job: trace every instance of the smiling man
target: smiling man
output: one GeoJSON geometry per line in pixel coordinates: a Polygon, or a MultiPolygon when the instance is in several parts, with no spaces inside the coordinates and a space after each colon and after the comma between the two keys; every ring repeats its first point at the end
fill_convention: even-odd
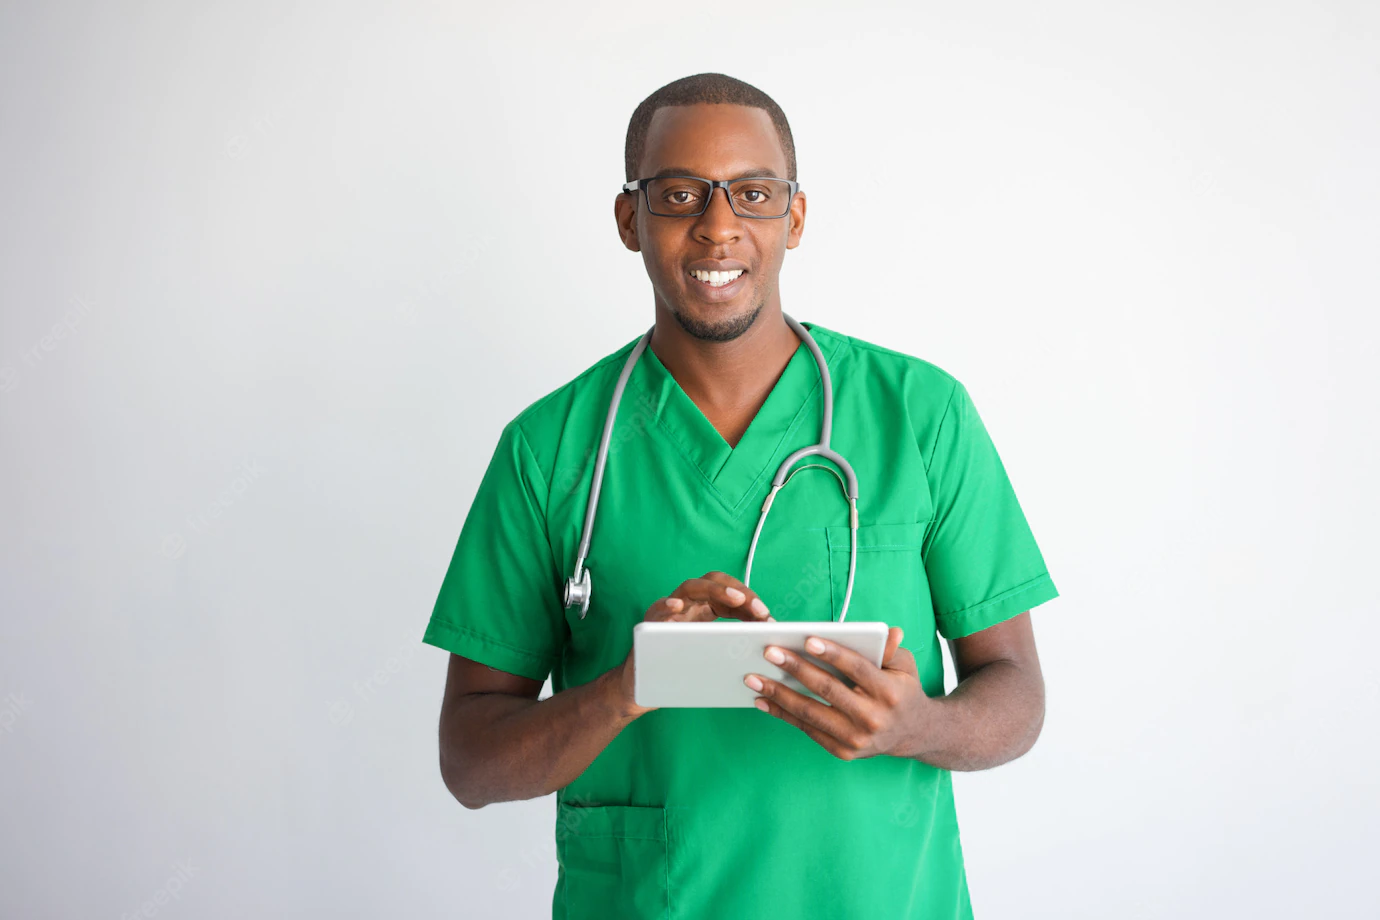
{"type": "Polygon", "coordinates": [[[555,918],[971,918],[950,771],[990,769],[1031,748],[1042,726],[1045,694],[1028,610],[1058,595],[1005,471],[965,387],[932,363],[805,322],[829,368],[834,390],[833,447],[850,460],[858,479],[857,562],[849,618],[887,622],[892,628],[881,668],[829,642],[816,655],[850,677],[851,687],[792,653],[773,648],[746,682],[758,695],[758,709],[646,709],[633,702],[632,628],[639,620],[838,620],[850,561],[849,515],[833,466],[812,457],[779,494],[756,547],[751,589],[740,580],[757,516],[778,465],[798,447],[815,442],[822,420],[820,375],[810,352],[783,315],[779,277],[785,254],[800,243],[807,214],[789,124],[777,104],[757,88],[721,74],[700,74],[665,85],[637,106],[626,134],[624,189],[613,202],[619,238],[642,259],[653,292],[655,331],[628,376],[598,500],[598,521],[587,563],[599,581],[586,613],[562,603],[561,587],[576,561],[605,412],[636,338],[522,411],[504,429],[459,537],[423,640],[452,652],[440,723],[440,766],[447,788],[467,808],[557,793],[555,918]],[[940,636],[949,642],[959,684],[945,696],[940,636]],[[772,679],[773,662],[819,696],[805,696],[772,679]],[[556,692],[537,699],[548,675],[556,692]]]}

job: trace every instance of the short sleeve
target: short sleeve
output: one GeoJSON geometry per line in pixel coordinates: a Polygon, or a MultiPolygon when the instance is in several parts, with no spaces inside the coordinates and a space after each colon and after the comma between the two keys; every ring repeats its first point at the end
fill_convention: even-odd
{"type": "Polygon", "coordinates": [[[1059,596],[996,449],[966,389],[957,380],[937,433],[927,472],[936,518],[922,550],[937,626],[940,635],[950,639],[970,635],[1059,596]]]}
{"type": "Polygon", "coordinates": [[[505,427],[464,522],[422,641],[503,671],[543,682],[550,674],[563,649],[566,631],[563,608],[558,599],[559,578],[543,518],[548,493],[546,483],[516,420],[505,427]]]}

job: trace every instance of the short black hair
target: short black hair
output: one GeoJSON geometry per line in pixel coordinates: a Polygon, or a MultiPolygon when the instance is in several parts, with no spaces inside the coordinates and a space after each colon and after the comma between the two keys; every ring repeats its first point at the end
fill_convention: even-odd
{"type": "Polygon", "coordinates": [[[685,106],[702,103],[743,105],[763,109],[768,113],[778,133],[787,161],[787,179],[797,180],[796,154],[791,130],[784,112],[770,96],[750,84],[721,73],[701,73],[676,80],[656,90],[638,105],[629,122],[625,143],[625,182],[640,178],[636,173],[645,150],[648,127],[655,110],[670,106],[685,106]]]}

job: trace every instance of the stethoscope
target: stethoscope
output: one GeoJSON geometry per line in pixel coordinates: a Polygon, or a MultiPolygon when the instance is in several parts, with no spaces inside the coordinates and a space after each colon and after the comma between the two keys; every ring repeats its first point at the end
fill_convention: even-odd
{"type": "MultiPolygon", "coordinates": [[[[743,583],[748,586],[757,541],[775,496],[795,472],[813,467],[829,470],[838,480],[850,505],[850,563],[842,610],[838,619],[841,623],[846,616],[854,581],[858,523],[857,505],[858,489],[856,477],[849,463],[829,446],[832,424],[833,400],[832,387],[827,365],[817,344],[808,331],[790,316],[782,313],[786,322],[811,351],[817,364],[823,391],[823,414],[819,443],[796,450],[782,462],[774,477],[771,490],[764,501],[748,553],[743,583]],[[837,471],[823,464],[807,464],[795,470],[790,469],[800,459],[814,455],[822,456],[837,465],[848,479],[846,484],[837,471]]],[[[592,589],[589,569],[585,567],[609,445],[619,402],[634,365],[647,346],[654,330],[654,326],[643,335],[626,360],[616,384],[605,420],[597,456],[574,573],[565,583],[562,597],[565,608],[580,605],[580,619],[585,619],[590,602],[592,589]]]]}

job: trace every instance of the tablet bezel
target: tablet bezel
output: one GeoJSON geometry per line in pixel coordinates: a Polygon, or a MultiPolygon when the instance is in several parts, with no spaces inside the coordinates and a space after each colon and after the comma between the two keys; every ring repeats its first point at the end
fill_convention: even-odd
{"type": "Polygon", "coordinates": [[[890,627],[881,621],[787,621],[756,623],[725,619],[710,621],[642,621],[633,628],[635,680],[634,698],[637,705],[652,708],[751,708],[759,694],[742,682],[748,673],[758,673],[813,698],[819,698],[790,674],[766,659],[762,653],[768,644],[794,651],[852,687],[852,682],[830,665],[805,651],[805,638],[816,635],[853,649],[880,668],[890,627]]]}

